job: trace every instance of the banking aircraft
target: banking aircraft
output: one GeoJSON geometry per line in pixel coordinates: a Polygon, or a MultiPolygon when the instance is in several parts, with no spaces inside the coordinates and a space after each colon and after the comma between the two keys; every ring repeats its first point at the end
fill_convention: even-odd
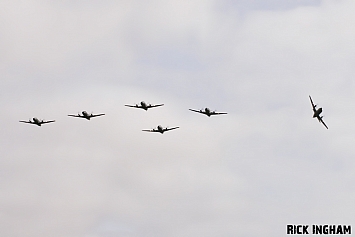
{"type": "Polygon", "coordinates": [[[158,132],[162,134],[167,131],[168,131],[179,128],[179,127],[168,128],[164,128],[160,125],[155,129],[147,130],[143,130],[141,131],[152,132],[158,132]]]}
{"type": "Polygon", "coordinates": [[[224,113],[212,111],[208,108],[204,108],[206,109],[197,110],[191,109],[188,110],[195,112],[207,115],[209,118],[212,115],[219,115],[226,114],[228,113],[224,113]]]}
{"type": "Polygon", "coordinates": [[[40,120],[37,118],[33,118],[31,122],[31,119],[28,120],[30,121],[18,121],[20,122],[34,124],[38,126],[42,126],[40,125],[47,123],[55,122],[55,120],[46,121],[42,120],[40,120]]]}
{"type": "Polygon", "coordinates": [[[93,115],[92,113],[90,114],[85,111],[83,111],[82,114],[78,113],[78,115],[69,115],[67,116],[75,117],[84,118],[88,120],[92,119],[90,118],[101,116],[106,114],[99,114],[93,115]]]}
{"type": "Polygon", "coordinates": [[[150,107],[151,108],[162,106],[165,104],[156,104],[158,105],[147,104],[146,102],[142,101],[141,100],[140,104],[132,105],[126,105],[124,106],[135,108],[139,108],[143,109],[147,111],[150,107]]]}
{"type": "Polygon", "coordinates": [[[319,115],[322,113],[322,108],[316,109],[317,105],[314,105],[313,101],[312,100],[310,95],[309,97],[312,105],[313,113],[313,118],[317,118],[319,122],[320,122],[328,129],[327,125],[325,123],[322,118],[324,117],[319,115]]]}

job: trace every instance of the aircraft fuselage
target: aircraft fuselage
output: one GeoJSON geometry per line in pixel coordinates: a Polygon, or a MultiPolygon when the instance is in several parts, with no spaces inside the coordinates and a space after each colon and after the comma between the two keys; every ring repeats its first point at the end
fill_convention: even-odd
{"type": "MultiPolygon", "coordinates": [[[[148,109],[148,108],[147,104],[143,101],[141,103],[140,101],[141,108],[147,111],[148,109]]],[[[137,107],[138,107],[138,106],[137,105],[137,107]]]]}
{"type": "Polygon", "coordinates": [[[91,116],[85,111],[82,112],[83,117],[87,119],[88,120],[90,120],[91,116]]]}
{"type": "Polygon", "coordinates": [[[209,108],[205,108],[204,112],[203,113],[207,115],[209,117],[210,117],[212,113],[211,112],[209,108]]]}
{"type": "Polygon", "coordinates": [[[157,128],[158,132],[160,132],[162,134],[166,131],[159,125],[157,128]]]}
{"type": "Polygon", "coordinates": [[[318,118],[322,112],[322,108],[318,108],[320,109],[315,110],[313,116],[313,118],[317,118],[316,117],[318,118]]]}
{"type": "Polygon", "coordinates": [[[33,118],[33,123],[39,126],[41,126],[41,124],[42,124],[40,120],[36,118],[33,118]]]}

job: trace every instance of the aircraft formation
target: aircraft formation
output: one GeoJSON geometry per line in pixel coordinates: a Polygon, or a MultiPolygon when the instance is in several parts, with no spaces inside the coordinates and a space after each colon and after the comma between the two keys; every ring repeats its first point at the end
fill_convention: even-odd
{"type": "MultiPolygon", "coordinates": [[[[323,116],[319,115],[323,112],[322,107],[317,109],[317,105],[314,104],[312,99],[310,95],[309,96],[312,107],[313,113],[313,118],[317,118],[319,122],[321,122],[328,130],[328,127],[323,120],[323,116]]],[[[163,104],[159,104],[153,105],[142,101],[138,104],[132,105],[125,105],[125,106],[133,108],[137,108],[142,109],[146,111],[151,108],[159,107],[165,105],[163,104]]],[[[198,110],[193,109],[189,109],[190,111],[203,114],[209,117],[213,115],[221,115],[228,114],[225,112],[219,112],[213,111],[206,107],[206,108],[198,110]]],[[[81,111],[83,112],[76,115],[71,114],[67,115],[71,117],[83,118],[89,120],[92,118],[102,116],[106,114],[100,113],[102,114],[97,114],[89,113],[85,111],[81,111]]],[[[164,128],[160,125],[159,124],[156,128],[150,129],[144,129],[141,131],[150,132],[157,132],[162,134],[167,131],[171,131],[172,130],[180,128],[178,127],[174,127],[170,128],[166,127],[164,128]]],[[[31,122],[31,118],[27,121],[21,120],[18,122],[33,124],[39,126],[43,124],[55,122],[55,120],[43,121],[45,120],[39,120],[38,118],[34,117],[31,122]]]]}
{"type": "MultiPolygon", "coordinates": [[[[133,108],[137,108],[142,109],[146,111],[151,108],[159,107],[165,105],[163,104],[150,104],[143,101],[139,103],[134,105],[125,105],[125,106],[133,108]]],[[[72,117],[83,118],[89,120],[92,118],[101,116],[105,115],[104,113],[98,114],[89,113],[86,111],[82,111],[81,113],[75,114],[70,114],[67,116],[72,117]]],[[[178,127],[174,127],[170,128],[166,127],[165,128],[160,125],[159,124],[156,128],[150,129],[144,129],[141,131],[150,132],[155,132],[163,134],[164,132],[169,131],[180,128],[178,127]]],[[[209,117],[212,115],[228,114],[226,113],[218,113],[214,111],[212,111],[208,108],[204,108],[206,109],[197,110],[189,109],[189,110],[207,115],[209,117]]],[[[29,121],[19,121],[21,122],[33,124],[40,126],[43,124],[48,123],[55,122],[55,120],[46,121],[42,120],[40,120],[37,118],[33,118],[31,122],[31,118],[29,121]]]]}

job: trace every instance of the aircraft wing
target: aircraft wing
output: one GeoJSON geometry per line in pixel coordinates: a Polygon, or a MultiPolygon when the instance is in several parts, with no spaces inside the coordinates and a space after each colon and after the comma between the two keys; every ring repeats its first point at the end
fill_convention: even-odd
{"type": "Polygon", "coordinates": [[[84,116],[76,115],[67,115],[73,117],[77,117],[82,118],[84,116]]]}
{"type": "Polygon", "coordinates": [[[29,121],[18,121],[20,122],[33,124],[33,122],[29,121]]]}
{"type": "Polygon", "coordinates": [[[143,130],[141,131],[152,132],[159,132],[156,130],[153,129],[149,130],[143,130]]]}
{"type": "Polygon", "coordinates": [[[124,106],[135,108],[141,108],[135,105],[126,105],[124,106]]]}
{"type": "Polygon", "coordinates": [[[160,104],[156,105],[152,105],[148,106],[149,108],[160,107],[158,106],[163,106],[165,104],[160,104]]]}
{"type": "Polygon", "coordinates": [[[168,131],[179,128],[180,127],[175,127],[171,128],[166,128],[165,131],[168,131]]]}
{"type": "Polygon", "coordinates": [[[315,109],[316,107],[313,102],[311,98],[311,96],[309,96],[310,100],[312,105],[313,111],[317,111],[315,109]]]}
{"type": "Polygon", "coordinates": [[[199,113],[206,114],[203,112],[198,110],[190,109],[188,110],[199,113]]]}
{"type": "Polygon", "coordinates": [[[328,129],[327,125],[325,123],[322,118],[318,118],[319,121],[328,129]]]}
{"type": "Polygon", "coordinates": [[[226,114],[228,113],[222,112],[214,112],[210,114],[213,115],[221,115],[226,114]]]}
{"type": "Polygon", "coordinates": [[[106,114],[96,114],[98,115],[93,115],[90,117],[96,117],[101,116],[106,114]]]}
{"type": "Polygon", "coordinates": [[[48,123],[55,122],[55,120],[52,120],[48,121],[44,121],[40,123],[42,124],[48,123]]]}

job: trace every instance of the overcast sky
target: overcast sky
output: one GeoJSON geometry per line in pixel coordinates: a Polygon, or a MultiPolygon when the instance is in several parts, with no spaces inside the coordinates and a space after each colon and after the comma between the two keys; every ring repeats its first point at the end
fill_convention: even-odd
{"type": "Polygon", "coordinates": [[[0,129],[0,236],[15,237],[194,237],[198,236],[211,237],[265,237],[286,236],[286,224],[342,224],[355,226],[355,171],[355,110],[355,66],[355,2],[351,0],[326,1],[316,0],[155,0],[148,1],[132,0],[75,0],[55,1],[33,0],[0,0],[0,102],[2,114],[0,129]],[[329,130],[313,118],[309,95],[323,110],[324,120],[329,130]],[[124,104],[135,104],[142,101],[166,104],[148,111],[125,107],[124,104]],[[66,116],[83,111],[107,114],[89,121],[66,116]],[[209,117],[187,110],[205,107],[229,114],[209,117]],[[40,127],[18,122],[34,117],[57,121],[40,127]],[[159,125],[181,127],[163,134],[141,132],[159,125]]]}

